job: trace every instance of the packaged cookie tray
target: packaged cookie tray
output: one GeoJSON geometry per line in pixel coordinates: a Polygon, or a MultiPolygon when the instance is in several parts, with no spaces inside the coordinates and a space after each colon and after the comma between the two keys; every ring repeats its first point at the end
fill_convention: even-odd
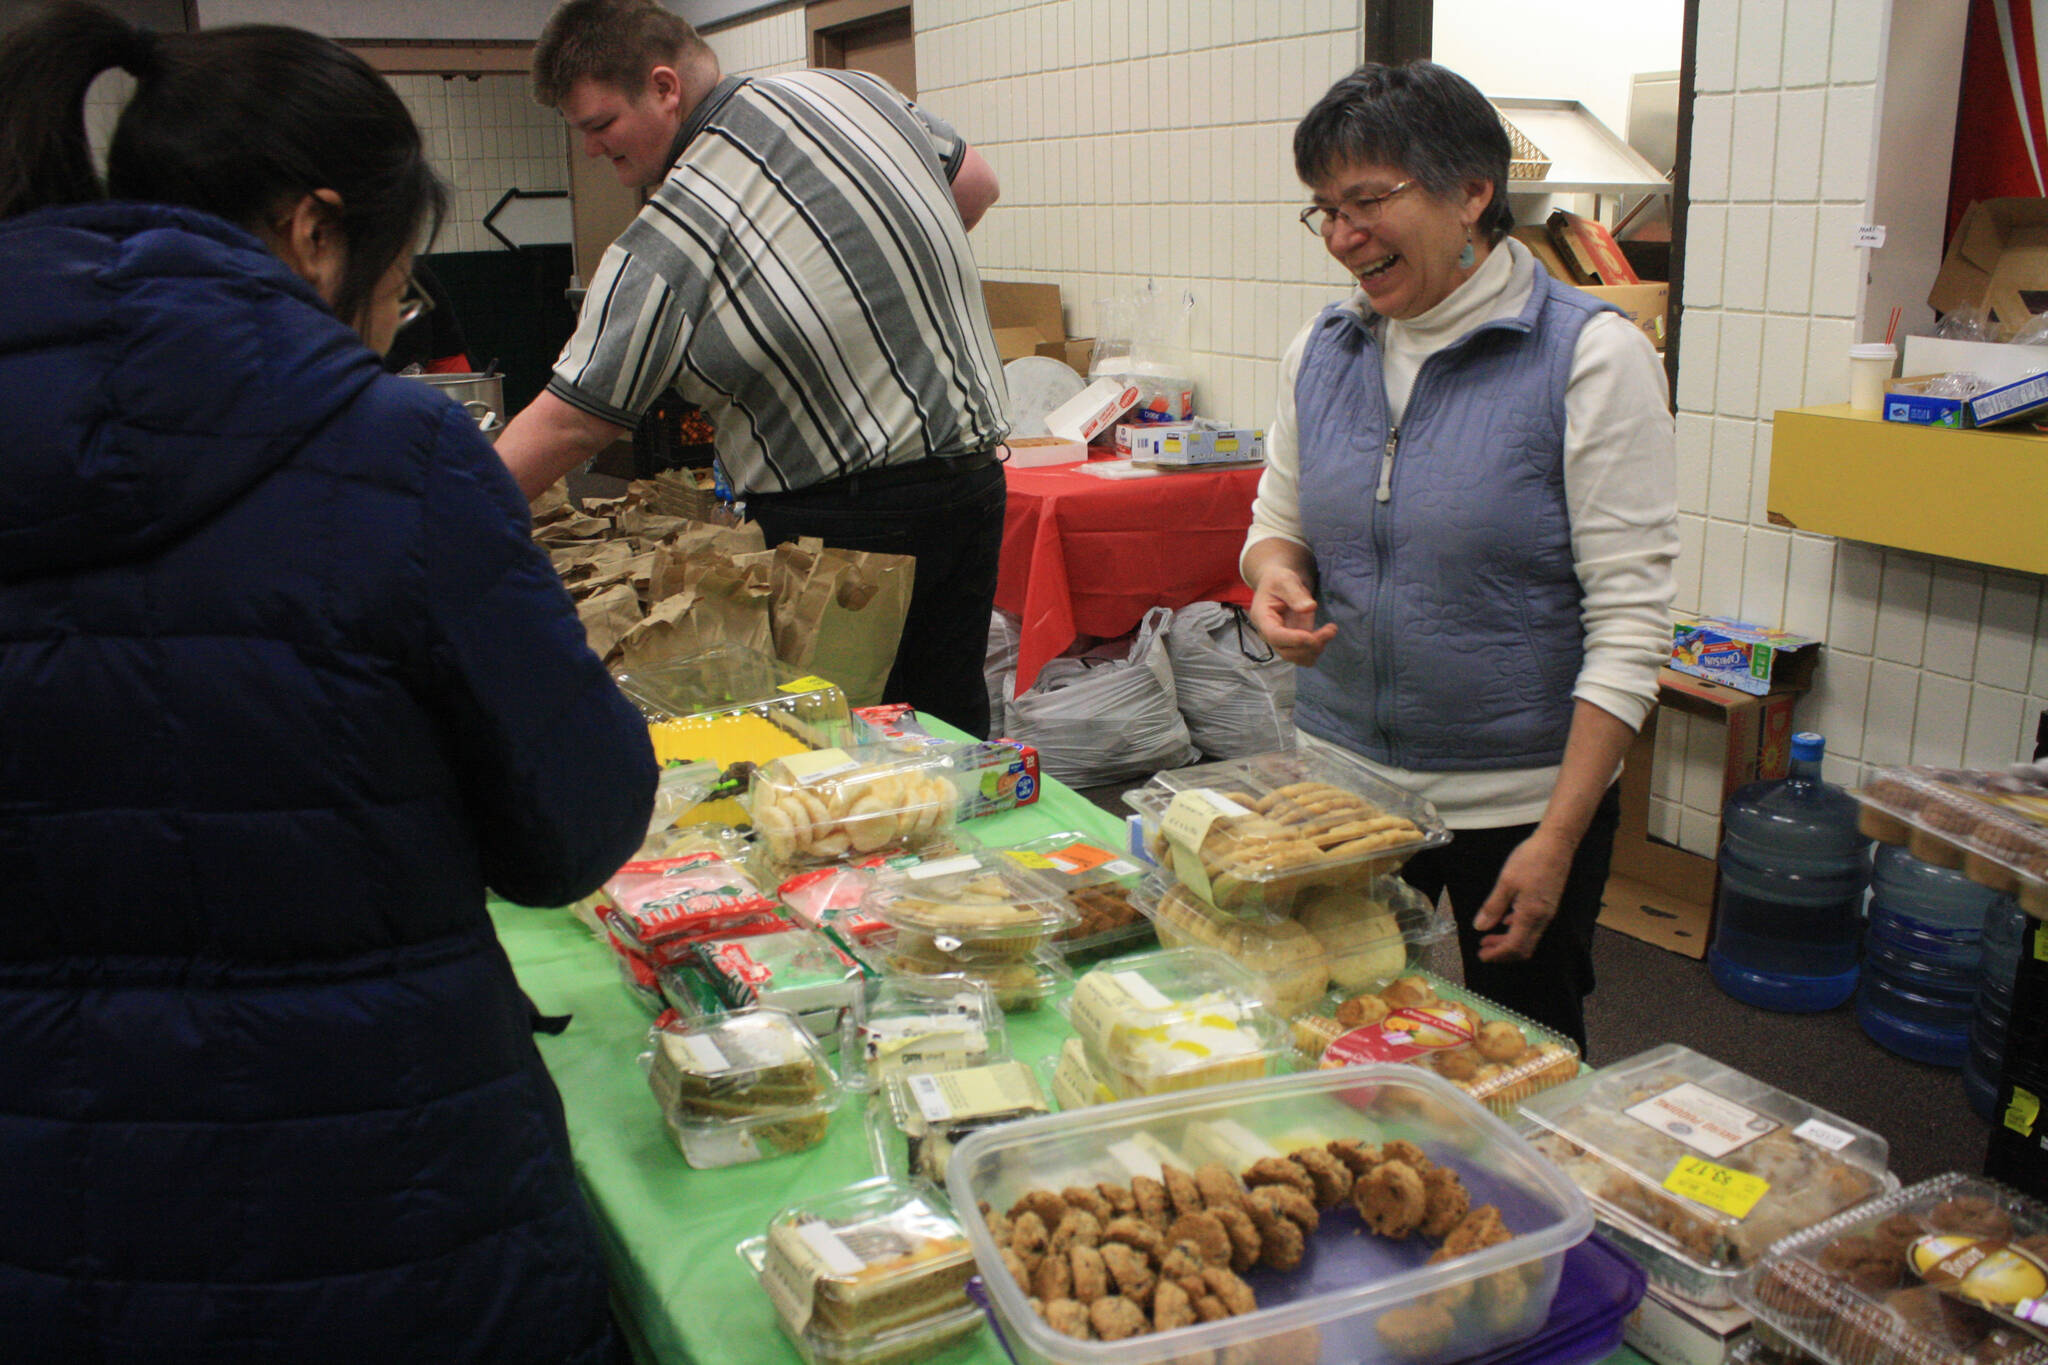
{"type": "Polygon", "coordinates": [[[1656,1283],[1673,1294],[1711,1309],[1733,1305],[1735,1280],[1775,1241],[1899,1186],[1887,1169],[1888,1143],[1874,1133],[1680,1045],[1668,1044],[1601,1068],[1521,1102],[1517,1117],[1536,1149],[1554,1161],[1588,1196],[1605,1233],[1642,1262],[1656,1283]]]}
{"type": "Polygon", "coordinates": [[[1043,947],[1022,958],[1006,952],[989,953],[965,950],[943,951],[936,940],[918,935],[903,940],[897,930],[887,928],[854,941],[845,941],[848,951],[872,973],[886,980],[898,977],[926,978],[957,976],[986,984],[1003,1012],[1035,1011],[1048,999],[1060,994],[1073,982],[1073,974],[1059,954],[1043,947]]]}
{"type": "Polygon", "coordinates": [[[1066,831],[994,850],[1022,866],[1042,875],[1062,892],[1076,918],[1052,937],[1052,942],[1069,959],[1097,957],[1140,944],[1153,935],[1148,907],[1156,902],[1157,881],[1144,866],[1112,845],[1078,832],[1066,831]]]}
{"type": "Polygon", "coordinates": [[[1181,884],[1218,909],[1286,912],[1306,888],[1355,885],[1399,869],[1412,854],[1448,842],[1449,835],[1433,805],[1324,750],[1305,749],[1161,772],[1144,788],[1125,793],[1124,800],[1139,814],[1146,851],[1181,884]]]}
{"type": "MultiPolygon", "coordinates": [[[[648,666],[613,670],[613,678],[620,690],[653,725],[677,724],[717,735],[718,741],[744,744],[757,727],[732,723],[748,716],[812,749],[854,741],[855,728],[845,695],[837,685],[824,678],[805,674],[770,656],[736,645],[717,645],[701,653],[648,666]]],[[[741,760],[764,762],[776,754],[723,756],[708,752],[685,755],[728,763],[741,760]]]]}
{"type": "Polygon", "coordinates": [[[946,1341],[975,1329],[980,1317],[965,1295],[965,1283],[974,1271],[970,1245],[959,1222],[921,1190],[894,1180],[868,1180],[782,1211],[771,1220],[766,1236],[741,1243],[737,1252],[755,1270],[786,1334],[807,1360],[863,1363],[924,1359],[946,1341]]]}
{"type": "Polygon", "coordinates": [[[1759,1338],[1781,1338],[1828,1365],[2043,1365],[2048,1359],[2048,1342],[2016,1320],[2012,1309],[2021,1302],[2048,1294],[2048,1206],[1980,1177],[1949,1173],[1904,1188],[1785,1238],[1736,1283],[1736,1298],[1755,1316],[1759,1338]]]}
{"type": "MultiPolygon", "coordinates": [[[[1075,1199],[1109,1185],[1128,1192],[1141,1218],[1149,1215],[1143,1200],[1169,1190],[1160,1213],[1205,1261],[1204,1279],[1235,1298],[1219,1321],[1197,1321],[1193,1311],[1118,1340],[1084,1340],[1055,1329],[1029,1303],[1034,1291],[1057,1286],[1019,1284],[1009,1264],[1023,1261],[1013,1244],[998,1246],[999,1219],[963,1218],[996,1320],[1017,1359],[1062,1363],[1246,1359],[1272,1365],[1333,1361],[1378,1365],[1432,1365],[1493,1350],[1530,1336],[1545,1322],[1567,1250],[1587,1236],[1592,1216],[1577,1190],[1497,1119],[1439,1079],[1410,1066],[1382,1066],[1277,1077],[1085,1109],[993,1127],[969,1136],[953,1154],[946,1179],[955,1209],[1012,1214],[1027,1195],[1075,1199]],[[1449,1237],[1377,1235],[1348,1197],[1325,1203],[1320,1184],[1311,1185],[1322,1208],[1312,1219],[1274,1218],[1254,1224],[1261,1258],[1228,1278],[1208,1276],[1209,1261],[1235,1265],[1236,1235],[1210,1251],[1214,1231],[1199,1219],[1178,1224],[1181,1203],[1207,1208],[1205,1162],[1243,1174],[1254,1164],[1250,1149],[1291,1153],[1334,1141],[1367,1146],[1409,1141],[1425,1161],[1455,1173],[1474,1216],[1490,1205],[1510,1238],[1465,1253],[1449,1237]],[[1217,1141],[1221,1130],[1243,1134],[1236,1144],[1217,1141]]],[[[1129,1330],[1126,1295],[1103,1316],[1116,1332],[1129,1330]]],[[[1393,1217],[1376,1190],[1366,1200],[1376,1219],[1393,1217]]],[[[1068,1275],[1070,1294],[1096,1292],[1068,1275]]]]}
{"type": "Polygon", "coordinates": [[[960,798],[942,756],[926,753],[907,755],[885,746],[832,747],[779,758],[754,770],[747,804],[759,846],[769,866],[819,865],[861,858],[881,852],[916,851],[951,837],[960,798]]]}
{"type": "Polygon", "coordinates": [[[978,955],[1026,957],[1075,920],[1067,897],[1050,880],[994,850],[983,849],[925,861],[904,868],[878,868],[862,905],[863,912],[895,929],[902,946],[978,955]]]}
{"type": "Polygon", "coordinates": [[[1924,767],[1880,769],[1854,797],[1863,804],[1859,826],[1864,834],[1885,843],[1906,845],[1915,856],[1940,866],[1962,870],[1970,879],[2016,898],[2025,910],[2038,917],[2048,917],[2048,785],[1998,772],[1924,767]]]}
{"type": "Polygon", "coordinates": [[[1384,1061],[1410,1063],[1435,1071],[1503,1118],[1511,1118],[1522,1100],[1576,1078],[1582,1066],[1576,1042],[1425,970],[1399,977],[1377,992],[1350,994],[1333,988],[1317,1011],[1290,1020],[1290,1038],[1303,1064],[1325,1068],[1384,1061]]]}

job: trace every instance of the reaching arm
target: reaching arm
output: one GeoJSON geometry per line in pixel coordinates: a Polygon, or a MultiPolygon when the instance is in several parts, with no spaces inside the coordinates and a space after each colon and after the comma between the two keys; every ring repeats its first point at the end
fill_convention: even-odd
{"type": "Polygon", "coordinates": [[[1314,587],[1317,573],[1311,552],[1300,543],[1275,536],[1251,544],[1243,554],[1241,568],[1245,580],[1255,593],[1249,612],[1254,625],[1279,656],[1302,667],[1312,667],[1338,627],[1333,622],[1316,627],[1314,587]]]}
{"type": "Polygon", "coordinates": [[[998,200],[1000,189],[994,170],[972,145],[965,147],[961,164],[951,183],[952,193],[967,228],[972,230],[991,206],[998,200]]]}
{"type": "Polygon", "coordinates": [[[495,450],[513,474],[521,490],[530,501],[571,470],[602,451],[627,430],[542,391],[500,434],[495,450]]]}

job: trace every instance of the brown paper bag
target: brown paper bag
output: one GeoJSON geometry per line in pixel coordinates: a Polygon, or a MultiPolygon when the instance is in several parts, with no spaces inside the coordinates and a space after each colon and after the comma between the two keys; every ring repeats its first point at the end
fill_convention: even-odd
{"type": "Polygon", "coordinates": [[[737,644],[765,654],[774,652],[771,614],[773,556],[766,551],[733,557],[712,551],[685,564],[681,589],[654,602],[647,615],[619,640],[613,662],[642,669],[665,660],[701,652],[719,644],[737,644]]]}
{"type": "Polygon", "coordinates": [[[601,659],[606,658],[617,644],[642,618],[642,609],[638,595],[630,584],[622,582],[582,601],[577,608],[590,648],[601,659]]]}
{"type": "Polygon", "coordinates": [[[879,703],[897,652],[913,586],[915,558],[828,548],[817,538],[807,537],[775,548],[774,653],[787,664],[837,683],[854,707],[879,703]]]}

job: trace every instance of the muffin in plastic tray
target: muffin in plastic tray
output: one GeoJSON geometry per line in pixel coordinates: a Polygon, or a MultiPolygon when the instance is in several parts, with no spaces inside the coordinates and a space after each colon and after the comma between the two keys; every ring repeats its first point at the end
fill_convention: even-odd
{"type": "Polygon", "coordinates": [[[1305,889],[1363,884],[1400,867],[1413,853],[1448,842],[1449,835],[1431,804],[1326,751],[1306,749],[1165,771],[1124,798],[1142,818],[1149,854],[1203,900],[1220,909],[1286,912],[1305,889]]]}
{"type": "Polygon", "coordinates": [[[692,1167],[715,1168],[809,1148],[823,1139],[840,1093],[830,1066],[797,1019],[779,1010],[752,1009],[699,1021],[673,1023],[652,1031],[647,1077],[676,1143],[692,1167]]]}
{"type": "Polygon", "coordinates": [[[2031,1297],[2038,1305],[2048,1293],[2048,1207],[1980,1177],[1950,1173],[1895,1192],[1783,1239],[1738,1281],[1735,1294],[1759,1325],[1829,1365],[2040,1365],[2048,1360],[2048,1341],[2019,1321],[2013,1310],[2031,1297]]]}
{"type": "MultiPolygon", "coordinates": [[[[803,673],[772,657],[737,645],[719,645],[701,653],[648,666],[613,670],[614,682],[651,723],[688,722],[714,727],[721,721],[751,716],[811,749],[850,741],[855,733],[844,692],[828,680],[803,673]]],[[[718,758],[728,764],[748,754],[718,758]]],[[[691,753],[688,758],[711,758],[711,753],[691,753]]]]}
{"type": "Polygon", "coordinates": [[[989,985],[978,979],[957,975],[883,977],[861,1009],[846,1021],[841,1050],[842,1079],[850,1088],[874,1089],[899,1072],[952,1070],[1008,1060],[1009,1052],[1004,1016],[989,985]]]}
{"type": "Polygon", "coordinates": [[[923,862],[903,869],[878,869],[861,909],[895,929],[897,950],[922,956],[961,955],[972,958],[1027,958],[1074,919],[1065,897],[1045,878],[991,849],[923,862]]]}
{"type": "Polygon", "coordinates": [[[1975,881],[2016,898],[2034,916],[2048,916],[2048,785],[1998,772],[1915,767],[1879,770],[1854,797],[1863,804],[1859,826],[1862,832],[1882,842],[1907,845],[1916,858],[1960,871],[1975,881]]]}
{"type": "Polygon", "coordinates": [[[1592,1219],[1581,1194],[1498,1120],[1436,1077],[1409,1066],[1384,1066],[1270,1078],[1018,1121],[974,1133],[954,1152],[946,1180],[957,1211],[987,1205],[991,1214],[966,1226],[997,1320],[1020,1361],[1161,1363],[1239,1359],[1267,1364],[1433,1365],[1502,1348],[1541,1329],[1559,1284],[1565,1254],[1589,1232],[1592,1219]],[[1080,1340],[1061,1331],[1080,1312],[1097,1340],[1080,1340]],[[1353,1166],[1369,1172],[1356,1195],[1348,1191],[1353,1166]],[[1285,1154],[1254,1161],[1244,1146],[1285,1154]],[[1218,1144],[1224,1129],[1243,1134],[1239,1142],[1218,1144]],[[1436,1191],[1410,1208],[1411,1190],[1436,1191]],[[1150,1216],[1170,1220],[1165,1240],[1150,1216]],[[1189,1281],[1204,1291],[1196,1308],[1189,1281]]]}
{"type": "Polygon", "coordinates": [[[920,849],[951,836],[958,797],[942,757],[928,754],[906,755],[887,748],[861,746],[825,749],[778,759],[754,771],[748,804],[756,834],[769,862],[779,865],[824,864],[888,851],[920,849]]]}
{"type": "Polygon", "coordinates": [[[1733,1304],[1733,1282],[1776,1240],[1898,1186],[1886,1168],[1889,1145],[1876,1134],[1679,1045],[1664,1045],[1540,1093],[1520,1105],[1519,1114],[1537,1149],[1553,1159],[1588,1195],[1606,1232],[1641,1261],[1660,1287],[1704,1307],[1733,1304]]]}
{"type": "Polygon", "coordinates": [[[1065,1006],[1068,1022],[1083,1045],[1091,1072],[1123,1098],[1267,1076],[1284,1067],[1285,1049],[1280,1019],[1269,1009],[1258,982],[1243,968],[1211,950],[1180,948],[1137,954],[1101,964],[1080,976],[1065,1006]]]}
{"type": "Polygon", "coordinates": [[[964,1289],[976,1266],[963,1227],[924,1191],[901,1182],[877,1178],[777,1213],[764,1236],[741,1243],[736,1251],[755,1270],[785,1332],[809,1361],[879,1363],[925,1359],[949,1339],[976,1329],[982,1319],[964,1289]]]}
{"type": "Polygon", "coordinates": [[[877,1175],[928,1183],[944,1198],[946,1168],[953,1152],[967,1135],[983,1128],[1051,1112],[1052,1106],[1034,1068],[1008,1060],[986,1066],[941,1072],[901,1072],[891,1075],[869,1101],[866,1120],[872,1164],[877,1175]]]}
{"type": "Polygon", "coordinates": [[[1329,1012],[1304,1014],[1291,1020],[1290,1033],[1298,1054],[1307,1064],[1328,1068],[1372,1062],[1408,1062],[1435,1071],[1502,1117],[1512,1116],[1521,1100],[1578,1076],[1581,1061],[1575,1042],[1429,973],[1420,972],[1398,978],[1378,991],[1326,1000],[1329,1012]]]}
{"type": "Polygon", "coordinates": [[[1220,912],[1183,885],[1156,886],[1152,915],[1163,946],[1202,946],[1224,953],[1262,978],[1275,1011],[1287,1017],[1309,1010],[1333,985],[1353,992],[1380,986],[1409,969],[1417,949],[1448,937],[1453,930],[1449,915],[1395,876],[1380,876],[1362,884],[1308,888],[1298,895],[1289,914],[1220,912]]]}
{"type": "Polygon", "coordinates": [[[1071,831],[1064,831],[996,850],[1021,866],[1038,873],[1060,890],[1074,912],[1074,921],[1051,937],[1054,944],[1069,958],[1093,957],[1135,946],[1151,935],[1148,908],[1157,898],[1157,880],[1144,865],[1122,854],[1112,842],[1071,831]]]}

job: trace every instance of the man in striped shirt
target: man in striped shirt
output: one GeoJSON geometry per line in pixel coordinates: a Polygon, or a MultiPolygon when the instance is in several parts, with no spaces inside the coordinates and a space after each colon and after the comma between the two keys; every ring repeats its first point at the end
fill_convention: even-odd
{"type": "Polygon", "coordinates": [[[720,462],[771,544],[813,534],[835,547],[916,555],[913,601],[885,696],[985,736],[989,718],[981,673],[1003,524],[1004,482],[996,447],[1006,434],[1007,395],[966,233],[997,196],[993,171],[950,127],[863,72],[811,70],[757,78],[722,78],[716,57],[689,25],[651,0],[569,0],[550,19],[534,52],[535,99],[560,110],[589,155],[608,157],[623,184],[653,191],[644,208],[604,256],[548,388],[502,432],[497,447],[529,498],[618,437],[671,385],[710,414],[720,462]]]}

